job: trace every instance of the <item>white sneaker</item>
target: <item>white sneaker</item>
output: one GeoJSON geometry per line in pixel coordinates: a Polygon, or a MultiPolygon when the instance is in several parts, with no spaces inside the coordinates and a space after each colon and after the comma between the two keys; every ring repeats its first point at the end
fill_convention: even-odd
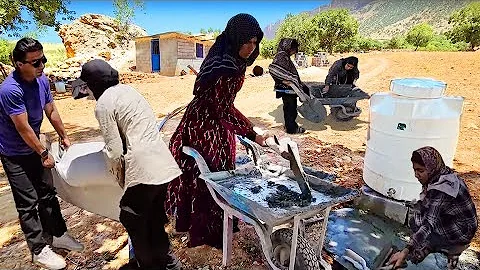
{"type": "Polygon", "coordinates": [[[33,263],[38,265],[44,268],[52,270],[57,270],[62,269],[66,267],[66,262],[63,257],[62,257],[51,250],[51,249],[47,244],[38,255],[33,254],[33,263]]]}
{"type": "Polygon", "coordinates": [[[85,248],[84,247],[81,243],[76,240],[66,232],[61,236],[59,237],[53,237],[52,246],[56,248],[66,249],[72,251],[81,251],[85,248]]]}

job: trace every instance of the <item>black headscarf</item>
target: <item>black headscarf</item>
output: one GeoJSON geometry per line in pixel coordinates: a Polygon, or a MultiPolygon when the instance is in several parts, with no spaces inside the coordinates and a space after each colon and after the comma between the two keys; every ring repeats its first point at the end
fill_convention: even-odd
{"type": "Polygon", "coordinates": [[[344,58],[342,62],[343,66],[343,68],[346,64],[350,64],[354,66],[355,67],[359,66],[358,65],[358,58],[353,56],[349,56],[351,57],[344,58]]]}
{"type": "Polygon", "coordinates": [[[107,89],[118,84],[119,84],[119,76],[118,71],[111,67],[108,63],[104,61],[99,59],[94,60],[90,61],[83,65],[82,68],[80,79],[85,82],[92,92],[96,100],[103,94],[103,92],[107,89]]]}
{"type": "MultiPolygon", "coordinates": [[[[217,79],[221,76],[240,76],[245,75],[246,67],[252,64],[259,55],[259,44],[263,37],[263,33],[256,19],[252,15],[242,13],[236,15],[229,20],[225,29],[216,39],[207,56],[204,60],[197,75],[196,84],[200,86],[207,87],[214,84],[217,79]],[[239,56],[239,51],[241,47],[254,37],[257,37],[257,46],[248,59],[244,59],[239,56]]],[[[194,95],[197,93],[194,89],[194,95]]]]}

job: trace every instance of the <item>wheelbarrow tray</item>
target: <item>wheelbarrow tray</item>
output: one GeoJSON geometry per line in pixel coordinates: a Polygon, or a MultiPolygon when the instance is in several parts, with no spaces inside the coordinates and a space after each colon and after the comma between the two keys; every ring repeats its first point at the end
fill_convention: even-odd
{"type": "Polygon", "coordinates": [[[321,98],[315,97],[317,98],[312,98],[319,102],[323,105],[335,105],[352,104],[360,100],[364,99],[368,99],[368,97],[354,97],[334,98],[321,98]]]}
{"type": "Polygon", "coordinates": [[[260,178],[239,173],[235,171],[229,171],[202,173],[199,177],[206,181],[224,201],[232,207],[253,219],[257,220],[272,227],[285,223],[300,214],[313,213],[334,205],[345,202],[350,201],[360,194],[357,190],[345,188],[312,175],[306,174],[312,191],[312,195],[316,200],[306,206],[290,206],[285,208],[269,207],[266,197],[276,192],[276,186],[269,186],[268,181],[287,186],[290,190],[300,193],[300,190],[296,181],[292,178],[293,172],[288,169],[285,173],[279,176],[264,176],[260,178]],[[249,188],[262,186],[262,192],[255,193],[249,188]]]}

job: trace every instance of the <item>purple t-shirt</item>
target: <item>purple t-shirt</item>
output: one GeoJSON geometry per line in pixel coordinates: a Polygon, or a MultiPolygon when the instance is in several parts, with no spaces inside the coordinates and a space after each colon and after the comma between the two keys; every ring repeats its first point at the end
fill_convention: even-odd
{"type": "Polygon", "coordinates": [[[50,103],[53,99],[51,93],[48,79],[45,74],[30,83],[22,80],[17,71],[13,71],[0,86],[0,154],[6,156],[27,155],[35,152],[24,141],[16,129],[10,115],[18,115],[26,112],[28,116],[28,121],[38,138],[41,125],[43,119],[43,112],[46,104],[50,103]]]}

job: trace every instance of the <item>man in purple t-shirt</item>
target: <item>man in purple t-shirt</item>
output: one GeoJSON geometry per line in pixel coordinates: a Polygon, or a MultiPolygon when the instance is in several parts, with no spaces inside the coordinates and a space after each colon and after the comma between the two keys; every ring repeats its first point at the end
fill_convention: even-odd
{"type": "Polygon", "coordinates": [[[44,112],[50,122],[57,132],[64,147],[69,147],[70,143],[58,111],[55,106],[50,90],[48,79],[43,73],[44,65],[47,60],[43,53],[43,47],[38,41],[30,38],[24,38],[18,41],[12,54],[16,70],[10,74],[0,86],[0,157],[10,185],[18,213],[21,227],[26,239],[28,246],[32,253],[33,262],[48,269],[61,269],[67,266],[64,258],[52,251],[50,246],[72,250],[82,250],[83,246],[68,234],[65,222],[62,216],[55,190],[45,171],[55,166],[55,162],[52,156],[39,139],[40,130],[44,112]]]}

